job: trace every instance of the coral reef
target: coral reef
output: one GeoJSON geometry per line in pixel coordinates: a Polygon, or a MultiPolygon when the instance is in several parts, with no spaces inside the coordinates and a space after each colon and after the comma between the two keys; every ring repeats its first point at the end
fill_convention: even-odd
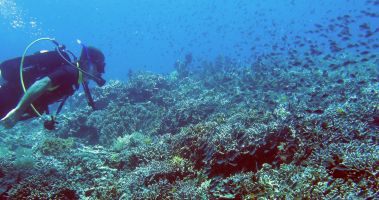
{"type": "Polygon", "coordinates": [[[42,130],[41,119],[19,123],[14,129],[1,131],[4,136],[1,142],[0,189],[1,198],[18,199],[238,199],[339,199],[377,198],[379,189],[378,105],[379,99],[377,85],[378,67],[334,69],[327,72],[321,69],[277,68],[265,71],[260,65],[241,66],[227,58],[219,58],[215,63],[203,63],[203,67],[192,70],[180,68],[180,77],[174,74],[164,75],[142,72],[132,74],[128,82],[110,81],[104,88],[94,88],[93,95],[99,109],[92,111],[86,104],[83,94],[77,94],[69,100],[62,115],[58,117],[60,127],[55,131],[42,130]],[[355,75],[353,79],[346,71],[354,71],[355,75]],[[371,74],[363,73],[370,68],[371,74]]]}

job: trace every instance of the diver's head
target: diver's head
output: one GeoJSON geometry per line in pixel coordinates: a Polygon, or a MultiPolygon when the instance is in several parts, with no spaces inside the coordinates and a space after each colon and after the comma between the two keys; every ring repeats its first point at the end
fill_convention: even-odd
{"type": "Polygon", "coordinates": [[[105,71],[105,58],[103,53],[98,49],[93,47],[82,45],[82,49],[80,59],[80,63],[82,67],[82,69],[90,74],[89,76],[88,74],[84,76],[86,79],[90,79],[96,81],[97,85],[101,87],[105,84],[105,80],[102,77],[102,75],[105,71]]]}

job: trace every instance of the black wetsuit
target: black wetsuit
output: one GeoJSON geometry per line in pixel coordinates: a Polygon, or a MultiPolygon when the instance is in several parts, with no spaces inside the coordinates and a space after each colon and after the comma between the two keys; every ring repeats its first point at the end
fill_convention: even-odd
{"type": "MultiPolygon", "coordinates": [[[[56,51],[51,52],[41,53],[25,57],[23,69],[23,75],[26,88],[28,88],[38,80],[48,76],[51,80],[54,86],[60,86],[52,91],[48,91],[32,103],[40,113],[48,112],[48,105],[49,105],[71,95],[79,88],[78,81],[79,71],[72,66],[68,65],[56,51]]],[[[0,86],[0,118],[2,118],[11,110],[16,107],[21,98],[24,94],[21,84],[19,70],[21,58],[14,58],[16,59],[7,60],[0,64],[0,67],[2,78],[7,81],[0,86]]],[[[36,113],[29,107],[25,112],[31,117],[36,116],[36,113]]],[[[70,58],[65,54],[66,59],[70,58]]]]}

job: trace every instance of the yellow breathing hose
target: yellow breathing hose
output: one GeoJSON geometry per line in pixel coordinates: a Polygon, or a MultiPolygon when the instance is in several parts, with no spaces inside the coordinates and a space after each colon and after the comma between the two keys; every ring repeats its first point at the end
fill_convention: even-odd
{"type": "MultiPolygon", "coordinates": [[[[24,82],[23,73],[23,69],[25,57],[28,51],[32,46],[38,42],[43,41],[50,41],[57,45],[59,44],[53,38],[49,38],[45,37],[47,38],[40,38],[30,43],[25,49],[21,59],[20,66],[20,80],[23,91],[26,93],[26,87],[24,82]]],[[[79,62],[76,62],[76,66],[79,71],[78,84],[80,84],[83,80],[83,70],[80,69],[79,62]]],[[[34,106],[35,105],[31,104],[30,105],[35,113],[40,117],[42,116],[34,106]]],[[[68,62],[70,61],[65,60],[68,62]]]]}
{"type": "MultiPolygon", "coordinates": [[[[23,70],[24,60],[26,55],[28,51],[32,46],[38,42],[47,40],[48,41],[55,41],[54,39],[50,38],[40,38],[36,40],[35,40],[28,45],[25,49],[21,59],[20,66],[20,79],[23,91],[26,93],[26,89],[23,77],[23,70]]],[[[35,105],[31,104],[30,105],[36,114],[40,117],[42,116],[34,106],[35,105]]]]}

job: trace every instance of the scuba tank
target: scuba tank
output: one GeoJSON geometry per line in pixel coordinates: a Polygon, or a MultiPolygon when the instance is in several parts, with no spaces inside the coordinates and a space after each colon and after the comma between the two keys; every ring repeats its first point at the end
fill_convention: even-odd
{"type": "MultiPolygon", "coordinates": [[[[43,76],[54,70],[58,67],[66,64],[66,62],[57,51],[41,51],[29,56],[25,56],[23,66],[23,75],[28,83],[29,82],[37,80],[43,76]]],[[[18,57],[13,59],[7,60],[0,64],[0,68],[3,79],[13,84],[20,84],[20,66],[22,57],[18,57]]],[[[68,61],[71,58],[65,53],[62,54],[68,61]]]]}

